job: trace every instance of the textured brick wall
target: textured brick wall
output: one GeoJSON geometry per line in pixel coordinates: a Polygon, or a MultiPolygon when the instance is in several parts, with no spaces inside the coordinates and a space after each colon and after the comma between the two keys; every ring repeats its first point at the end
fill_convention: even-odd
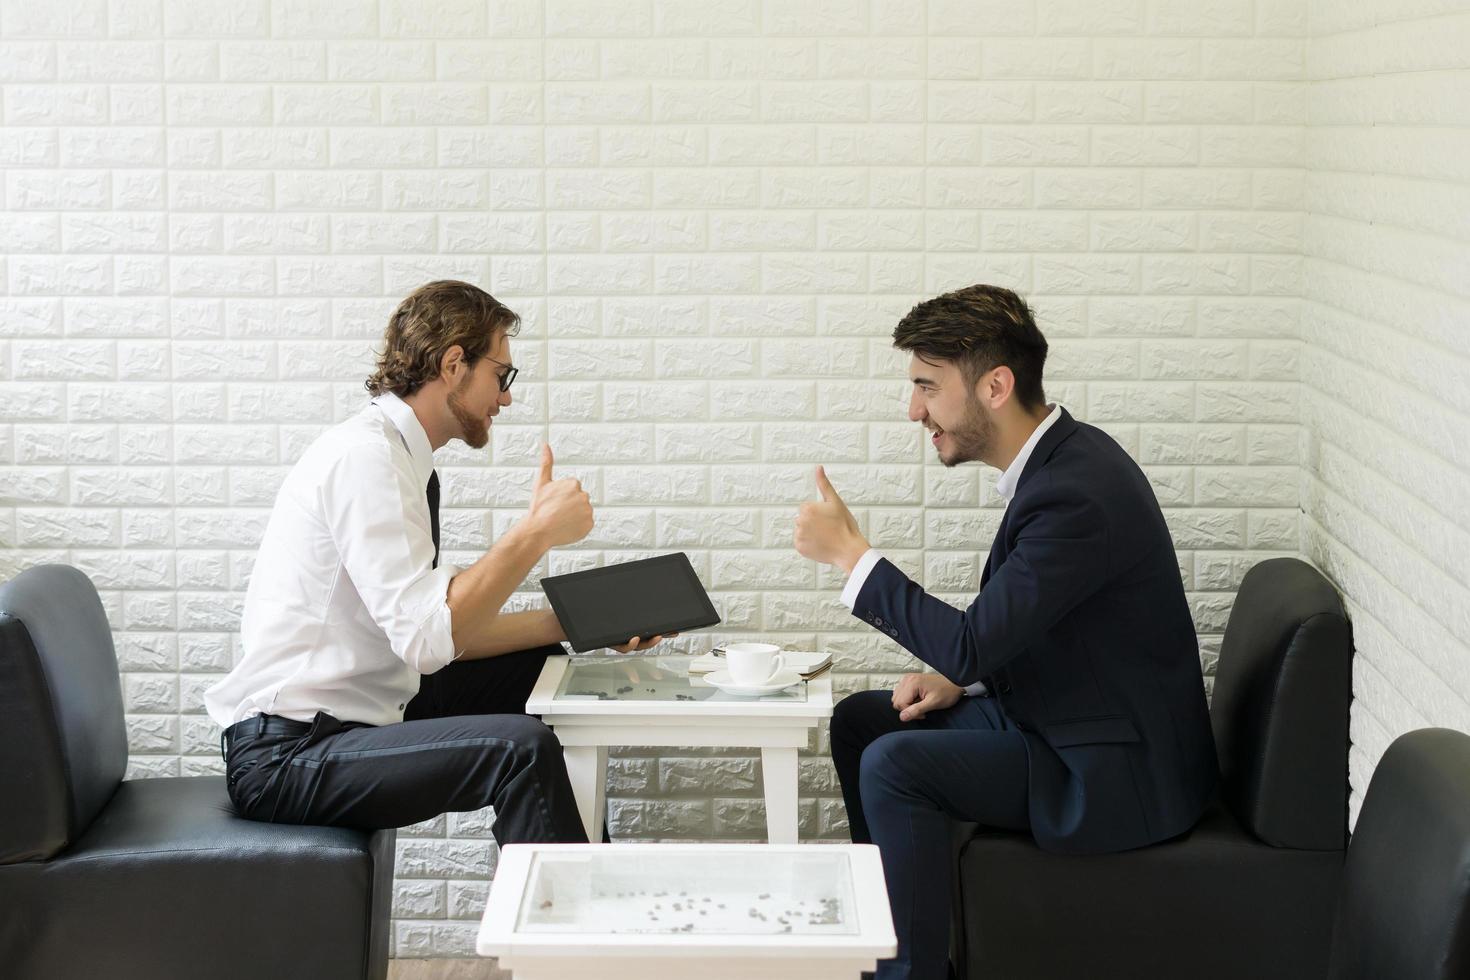
{"type": "MultiPolygon", "coordinates": [[[[102,589],[121,660],[135,775],[217,772],[217,732],[202,712],[201,692],[231,665],[242,592],[278,481],[312,437],[361,405],[370,349],[396,300],[425,279],[455,275],[485,285],[527,318],[515,355],[525,370],[488,453],[442,452],[447,551],[466,562],[521,511],[541,438],[593,490],[600,521],[587,543],[552,556],[553,571],[673,549],[688,550],[734,634],[836,650],[841,691],[888,683],[912,661],[839,608],[836,582],[789,549],[793,506],[813,494],[811,465],[824,461],[878,545],[937,592],[968,601],[999,514],[990,471],[940,468],[905,413],[904,363],[887,344],[893,322],[918,298],[978,280],[1012,285],[1032,297],[1053,347],[1048,393],[1113,434],[1145,464],[1169,518],[1209,662],[1240,574],[1258,558],[1299,551],[1299,488],[1305,486],[1313,553],[1351,571],[1365,648],[1410,662],[1413,675],[1366,673],[1391,728],[1408,709],[1391,688],[1432,680],[1431,658],[1464,652],[1443,640],[1408,658],[1399,619],[1376,608],[1380,592],[1446,637],[1465,610],[1419,608],[1458,599],[1456,521],[1438,517],[1429,555],[1402,550],[1400,522],[1455,513],[1459,390],[1448,372],[1453,295],[1466,279],[1444,250],[1466,209],[1418,194],[1417,178],[1464,178],[1463,106],[1431,110],[1388,87],[1382,106],[1428,124],[1378,151],[1406,174],[1371,203],[1414,213],[1392,230],[1367,225],[1361,174],[1314,184],[1313,240],[1303,249],[1303,188],[1309,141],[1306,0],[630,0],[273,0],[0,1],[0,206],[0,573],[52,560],[82,566],[102,589]],[[1341,527],[1335,509],[1364,488],[1384,491],[1379,539],[1436,592],[1409,601],[1357,554],[1357,512],[1341,527]],[[1392,317],[1348,256],[1402,260],[1380,242],[1430,241],[1442,263],[1366,267],[1438,316],[1392,317]],[[1416,350],[1434,348],[1433,387],[1359,367],[1358,352],[1388,331],[1416,350]],[[1360,298],[1349,310],[1314,301],[1306,405],[1301,402],[1298,325],[1305,250],[1319,292],[1344,279],[1360,298]],[[1393,441],[1392,425],[1417,425],[1424,482],[1358,462],[1360,440],[1393,441]],[[1339,381],[1376,412],[1389,386],[1418,409],[1409,422],[1365,412],[1362,426],[1331,410],[1339,381]],[[1319,434],[1311,479],[1298,482],[1303,411],[1319,434]]],[[[626,752],[613,760],[612,821],[618,836],[759,838],[764,823],[753,756],[626,752]]],[[[401,956],[467,951],[494,860],[485,813],[445,817],[401,835],[395,948],[401,956]]],[[[804,836],[838,837],[845,824],[822,740],[802,760],[804,836]]],[[[1370,131],[1353,83],[1334,101],[1358,128],[1315,145],[1325,169],[1358,170],[1370,131]]],[[[1463,49],[1429,31],[1445,58],[1463,49]]]]}
{"type": "Polygon", "coordinates": [[[1301,486],[1303,549],[1346,593],[1357,641],[1351,760],[1354,816],[1377,760],[1392,739],[1407,730],[1433,724],[1470,731],[1470,413],[1470,6],[1462,1],[1403,3],[1373,0],[1352,4],[1320,2],[1311,7],[1311,41],[1307,65],[1310,133],[1305,205],[1301,380],[1304,445],[1301,486]]]}

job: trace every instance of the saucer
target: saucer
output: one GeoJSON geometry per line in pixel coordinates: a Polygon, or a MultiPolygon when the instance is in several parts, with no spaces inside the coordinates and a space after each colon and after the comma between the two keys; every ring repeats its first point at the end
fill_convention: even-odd
{"type": "Polygon", "coordinates": [[[801,675],[795,669],[783,669],[775,674],[770,683],[752,686],[740,685],[734,682],[726,668],[704,674],[705,681],[727,694],[742,697],[755,697],[779,692],[801,682],[801,675]]]}

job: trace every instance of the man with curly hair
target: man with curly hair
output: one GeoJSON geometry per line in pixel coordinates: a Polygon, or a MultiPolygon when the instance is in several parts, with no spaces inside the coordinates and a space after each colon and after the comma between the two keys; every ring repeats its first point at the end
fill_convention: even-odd
{"type": "MultiPolygon", "coordinates": [[[[281,486],[248,586],[241,627],[242,660],[205,695],[210,716],[222,726],[229,795],[238,813],[252,819],[372,828],[402,827],[445,813],[494,806],[498,842],[586,841],[557,740],[546,726],[524,714],[525,699],[547,655],[562,652],[563,630],[551,610],[503,613],[503,604],[550,548],[581,540],[594,526],[591,502],[577,479],[554,479],[551,447],[544,447],[528,510],[481,558],[465,569],[439,563],[439,484],[432,453],[455,438],[482,449],[497,414],[511,403],[516,372],[509,349],[520,318],[486,292],[462,282],[436,280],[405,298],[389,320],[376,370],[365,385],[374,398],[360,413],[327,431],[308,448],[281,486]]],[[[635,637],[619,651],[653,646],[635,637]]]]}

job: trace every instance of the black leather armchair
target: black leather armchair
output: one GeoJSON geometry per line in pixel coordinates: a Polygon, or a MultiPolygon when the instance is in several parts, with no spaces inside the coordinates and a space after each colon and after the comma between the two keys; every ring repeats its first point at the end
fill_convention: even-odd
{"type": "Polygon", "coordinates": [[[959,827],[954,930],[955,962],[961,976],[999,980],[1087,977],[1091,980],[1189,977],[1193,980],[1305,980],[1326,975],[1332,940],[1333,914],[1346,851],[1348,718],[1351,698],[1351,633],[1340,599],[1325,578],[1302,561],[1282,557],[1253,567],[1242,583],[1223,637],[1211,711],[1222,777],[1220,797],[1191,832],[1165,843],[1131,852],[1093,857],[1060,856],[1039,851],[1028,835],[959,827]]]}
{"type": "Polygon", "coordinates": [[[395,833],[257,823],[234,817],[222,777],[122,780],[128,754],[118,667],[106,617],[93,584],[75,568],[52,564],[27,570],[0,588],[0,974],[15,980],[75,980],[86,976],[117,980],[208,977],[217,980],[305,977],[380,980],[386,976],[395,833]]]}
{"type": "Polygon", "coordinates": [[[1335,925],[1330,980],[1462,980],[1470,976],[1470,734],[1444,729],[1422,729],[1401,736],[1391,745],[1374,770],[1349,847],[1335,925]]]}

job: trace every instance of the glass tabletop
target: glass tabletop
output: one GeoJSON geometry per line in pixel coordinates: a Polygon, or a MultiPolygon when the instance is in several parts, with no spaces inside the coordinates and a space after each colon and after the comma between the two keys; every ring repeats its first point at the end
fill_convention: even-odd
{"type": "Polygon", "coordinates": [[[860,933],[849,857],[841,852],[799,854],[781,862],[753,862],[745,850],[732,848],[722,853],[718,845],[706,853],[657,854],[601,849],[596,854],[540,853],[533,858],[515,927],[521,933],[675,934],[728,935],[855,935],[860,933]]]}
{"type": "Polygon", "coordinates": [[[706,682],[701,674],[689,674],[689,665],[693,657],[598,656],[594,657],[572,657],[555,695],[556,700],[648,701],[655,702],[688,701],[749,703],[753,701],[803,703],[807,700],[806,682],[800,683],[775,693],[758,697],[741,697],[724,693],[706,682]]]}

